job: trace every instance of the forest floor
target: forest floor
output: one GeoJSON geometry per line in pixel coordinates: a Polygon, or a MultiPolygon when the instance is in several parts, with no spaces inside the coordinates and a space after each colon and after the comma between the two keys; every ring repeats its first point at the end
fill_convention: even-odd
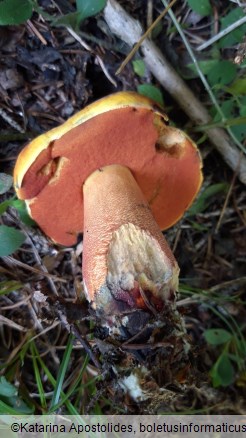
{"type": "MultiPolygon", "coordinates": [[[[77,39],[64,24],[54,26],[46,16],[34,12],[31,19],[20,26],[0,26],[0,121],[1,135],[0,164],[2,173],[12,175],[17,156],[28,141],[62,123],[70,116],[97,99],[120,90],[146,91],[143,85],[153,85],[162,97],[165,110],[173,124],[187,132],[198,144],[203,158],[204,180],[200,194],[194,205],[176,225],[164,233],[180,266],[180,287],[177,306],[183,317],[192,349],[193,363],[199,372],[200,381],[191,382],[181,381],[176,386],[166,383],[165,390],[177,395],[162,405],[163,412],[244,414],[246,409],[246,381],[245,360],[246,356],[245,263],[246,248],[245,231],[246,194],[244,184],[238,179],[237,168],[232,170],[206,136],[206,130],[202,133],[195,129],[195,125],[142,62],[140,50],[118,76],[114,74],[132,48],[111,33],[106,24],[103,13],[86,19],[76,31],[77,39]]],[[[120,399],[113,386],[104,383],[104,375],[84,350],[84,344],[70,334],[71,322],[77,320],[76,327],[82,338],[86,338],[92,350],[96,351],[90,321],[80,321],[85,311],[81,271],[82,255],[82,239],[75,247],[65,248],[54,244],[34,224],[30,225],[21,204],[13,203],[14,190],[12,185],[1,197],[1,224],[20,230],[25,236],[24,245],[0,259],[1,340],[0,345],[0,388],[9,388],[11,396],[2,395],[0,389],[1,412],[23,412],[50,413],[55,411],[70,413],[146,413],[146,407],[141,409],[141,403],[132,405],[127,395],[120,399]]],[[[203,17],[190,9],[187,3],[178,1],[173,10],[198,58],[204,63],[229,61],[232,65],[238,49],[237,41],[229,47],[212,46],[204,52],[196,51],[197,46],[219,31],[220,19],[241,8],[232,1],[214,1],[211,14],[203,17]]],[[[213,105],[194,69],[184,44],[170,16],[166,15],[152,34],[153,40],[211,114],[213,105]]],[[[164,9],[162,1],[136,1],[126,0],[119,3],[146,29],[164,9]]],[[[43,0],[38,3],[48,15],[55,16],[75,12],[73,2],[66,0],[51,2],[43,0]]],[[[220,106],[225,109],[230,96],[228,89],[238,78],[243,79],[243,62],[236,69],[236,76],[219,88],[216,96],[220,106]]],[[[234,133],[245,147],[245,129],[234,133]]],[[[236,117],[239,106],[228,114],[228,119],[236,117]]],[[[233,102],[240,102],[241,96],[237,94],[233,102]]],[[[221,81],[217,74],[216,80],[211,74],[210,80],[221,81]]],[[[211,87],[217,92],[215,82],[211,87]]]]}

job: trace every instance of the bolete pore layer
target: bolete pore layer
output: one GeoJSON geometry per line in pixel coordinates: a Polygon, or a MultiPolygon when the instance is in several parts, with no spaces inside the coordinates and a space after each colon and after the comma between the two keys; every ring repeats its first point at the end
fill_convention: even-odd
{"type": "Polygon", "coordinates": [[[96,310],[107,314],[124,312],[133,309],[162,309],[166,301],[173,297],[178,284],[178,266],[161,232],[175,223],[190,205],[199,190],[202,180],[200,155],[194,143],[181,131],[166,124],[167,118],[152,101],[135,93],[121,92],[107,97],[90,105],[60,126],[38,137],[23,149],[18,158],[14,173],[15,186],[18,197],[25,200],[31,216],[51,239],[62,245],[72,245],[76,243],[78,234],[84,232],[83,275],[87,298],[96,310]]]}

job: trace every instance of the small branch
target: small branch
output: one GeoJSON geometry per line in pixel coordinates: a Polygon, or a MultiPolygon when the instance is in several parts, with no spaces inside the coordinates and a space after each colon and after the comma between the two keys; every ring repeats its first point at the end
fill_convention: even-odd
{"type": "MultiPolygon", "coordinates": [[[[141,52],[144,60],[149,69],[167,92],[175,99],[191,120],[198,125],[210,123],[211,119],[207,110],[197,98],[182,79],[178,75],[173,67],[172,67],[152,41],[145,39],[141,46],[141,52]]],[[[111,31],[130,46],[134,46],[139,40],[143,33],[142,27],[138,21],[134,19],[114,0],[108,0],[104,12],[104,17],[111,31]]],[[[241,181],[246,184],[246,158],[241,156],[240,151],[230,139],[224,130],[219,128],[213,128],[206,133],[211,142],[223,157],[226,162],[234,171],[238,168],[238,176],[241,181]]]]}
{"type": "Polygon", "coordinates": [[[246,23],[246,16],[244,16],[237,21],[228,26],[226,29],[224,29],[202,44],[196,48],[197,51],[201,51],[213,44],[215,42],[222,38],[229,33],[243,24],[246,23]]]}
{"type": "Polygon", "coordinates": [[[89,51],[89,52],[93,52],[103,72],[107,78],[114,86],[115,87],[117,87],[117,83],[116,82],[109,73],[102,59],[99,55],[94,53],[91,47],[84,41],[82,39],[74,30],[67,26],[66,27],[67,31],[71,34],[70,35],[74,37],[74,39],[78,41],[82,47],[89,51]]]}
{"type": "Polygon", "coordinates": [[[141,37],[137,43],[128,55],[119,68],[116,72],[116,75],[119,75],[127,64],[132,58],[138,50],[140,47],[143,41],[150,35],[152,31],[155,27],[163,18],[171,7],[174,5],[177,0],[172,0],[171,2],[157,18],[150,26],[147,30],[141,37]]]}

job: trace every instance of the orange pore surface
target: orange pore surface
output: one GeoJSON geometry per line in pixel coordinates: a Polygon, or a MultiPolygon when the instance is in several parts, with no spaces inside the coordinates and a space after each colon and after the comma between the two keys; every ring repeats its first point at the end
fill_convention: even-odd
{"type": "MultiPolygon", "coordinates": [[[[158,138],[158,132],[154,124],[154,113],[148,109],[128,107],[109,111],[94,117],[69,131],[43,151],[26,173],[20,191],[21,197],[29,200],[29,206],[32,216],[47,235],[58,243],[65,245],[72,245],[76,243],[78,233],[83,232],[83,193],[82,186],[87,177],[95,170],[106,165],[115,164],[125,165],[131,170],[145,197],[150,204],[154,216],[161,229],[167,228],[178,220],[191,203],[196,194],[201,182],[200,163],[199,154],[190,140],[185,138],[182,147],[182,154],[171,154],[168,150],[157,151],[155,146],[158,138]],[[56,174],[53,163],[43,171],[43,167],[52,160],[56,160],[60,157],[65,158],[60,170],[56,174]]],[[[95,208],[95,218],[97,213],[95,208]]]]}

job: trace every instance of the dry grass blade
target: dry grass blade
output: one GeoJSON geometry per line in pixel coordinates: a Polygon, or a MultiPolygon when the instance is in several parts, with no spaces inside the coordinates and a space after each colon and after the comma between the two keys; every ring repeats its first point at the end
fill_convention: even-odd
{"type": "MultiPolygon", "coordinates": [[[[117,87],[117,83],[116,82],[109,73],[102,59],[99,55],[96,54],[95,56],[102,70],[107,78],[114,86],[115,87],[117,87]]],[[[82,39],[74,30],[69,27],[66,27],[68,32],[80,43],[82,47],[91,52],[93,52],[93,51],[89,45],[85,42],[82,39]]]]}
{"type": "Polygon", "coordinates": [[[65,281],[64,279],[48,273],[40,270],[36,268],[30,266],[18,260],[17,260],[10,256],[5,256],[7,257],[3,257],[3,260],[6,260],[6,262],[10,262],[12,265],[13,266],[19,266],[24,269],[40,275],[41,276],[42,276],[53,279],[53,280],[61,282],[66,283],[66,279],[65,281]]]}
{"type": "Polygon", "coordinates": [[[0,315],[0,321],[3,325],[4,324],[13,329],[15,329],[22,332],[26,332],[27,330],[27,329],[18,324],[11,320],[7,318],[2,315],[0,315]]]}
{"type": "Polygon", "coordinates": [[[12,361],[18,354],[22,348],[26,343],[29,337],[29,332],[25,333],[23,337],[19,343],[13,348],[7,359],[4,363],[4,366],[1,371],[1,374],[4,375],[5,370],[12,361]]]}
{"type": "Polygon", "coordinates": [[[208,40],[196,48],[197,51],[201,51],[213,44],[215,42],[219,40],[231,32],[235,29],[240,26],[246,22],[246,16],[238,20],[208,40]]]}
{"type": "Polygon", "coordinates": [[[29,296],[26,297],[26,298],[14,304],[6,306],[1,306],[1,310],[10,310],[20,307],[18,306],[27,305],[28,301],[32,298],[29,296]]]}
{"type": "Polygon", "coordinates": [[[30,342],[42,336],[51,330],[52,330],[59,325],[60,325],[60,321],[55,321],[52,325],[44,329],[36,335],[32,337],[29,341],[30,342]]]}

